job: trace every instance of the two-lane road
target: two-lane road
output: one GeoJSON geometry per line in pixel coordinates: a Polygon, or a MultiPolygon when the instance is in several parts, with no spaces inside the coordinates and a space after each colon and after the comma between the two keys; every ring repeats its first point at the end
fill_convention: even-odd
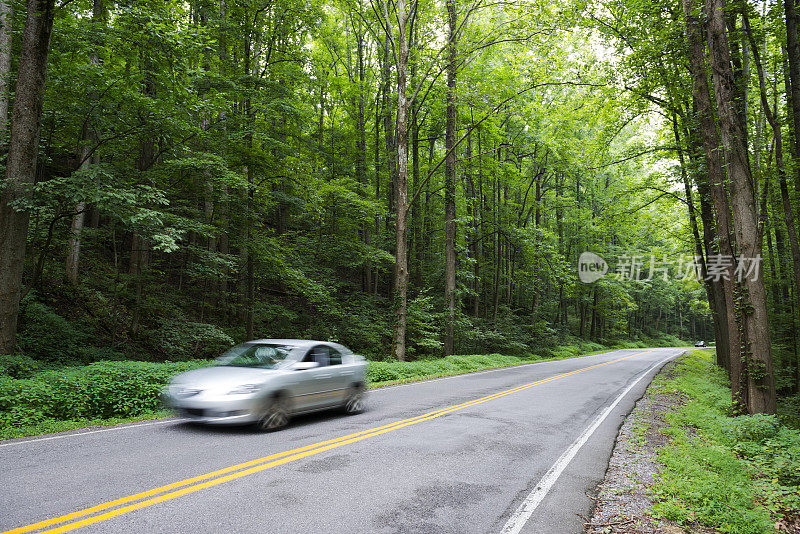
{"type": "Polygon", "coordinates": [[[686,349],[624,349],[587,357],[540,363],[372,390],[367,413],[350,417],[330,414],[302,417],[280,433],[264,434],[250,430],[194,427],[174,419],[0,443],[0,532],[164,533],[461,533],[582,533],[580,514],[587,514],[592,504],[586,494],[602,479],[620,423],[662,364],[686,349]]]}

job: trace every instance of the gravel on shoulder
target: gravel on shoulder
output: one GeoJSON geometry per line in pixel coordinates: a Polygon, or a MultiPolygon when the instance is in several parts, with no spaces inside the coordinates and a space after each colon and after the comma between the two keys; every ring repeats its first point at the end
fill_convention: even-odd
{"type": "MultiPolygon", "coordinates": [[[[621,426],[605,478],[597,487],[593,513],[584,523],[585,533],[590,534],[706,534],[717,532],[697,525],[689,530],[667,521],[654,518],[647,513],[653,502],[653,495],[650,490],[660,467],[657,457],[657,450],[668,442],[668,438],[659,431],[667,425],[664,418],[668,413],[678,410],[686,401],[678,392],[662,392],[653,382],[621,426]]],[[[679,358],[665,365],[658,375],[666,378],[670,377],[679,358]]]]}

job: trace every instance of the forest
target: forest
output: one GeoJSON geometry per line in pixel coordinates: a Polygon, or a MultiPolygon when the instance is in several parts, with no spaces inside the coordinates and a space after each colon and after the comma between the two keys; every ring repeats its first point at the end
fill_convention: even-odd
{"type": "Polygon", "coordinates": [[[737,1],[533,0],[182,0],[0,0],[0,159],[5,171],[0,202],[0,356],[27,359],[45,368],[113,360],[176,361],[213,357],[235,342],[258,338],[307,338],[337,341],[374,360],[417,360],[460,354],[544,354],[555,345],[631,342],[654,346],[716,341],[718,363],[730,373],[735,411],[775,413],[777,395],[794,395],[800,385],[800,249],[797,222],[800,207],[800,51],[794,2],[737,1]],[[579,257],[588,250],[608,262],[608,273],[590,284],[579,280],[579,257]]]}

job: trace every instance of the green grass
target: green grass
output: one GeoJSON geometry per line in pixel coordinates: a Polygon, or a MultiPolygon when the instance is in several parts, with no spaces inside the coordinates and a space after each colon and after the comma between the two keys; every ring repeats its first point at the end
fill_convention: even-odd
{"type": "Polygon", "coordinates": [[[64,420],[46,419],[38,422],[11,427],[0,427],[0,439],[8,439],[81,429],[96,427],[107,426],[166,418],[172,415],[169,410],[158,410],[145,412],[135,417],[86,418],[71,420],[64,420]]]}
{"type": "Polygon", "coordinates": [[[632,420],[629,428],[631,433],[630,442],[630,450],[643,447],[647,442],[647,435],[650,425],[648,420],[643,412],[635,412],[632,417],[632,420]]]}
{"type": "Polygon", "coordinates": [[[653,515],[685,524],[696,523],[734,534],[757,534],[775,532],[771,513],[798,512],[800,492],[800,432],[782,425],[776,417],[759,415],[734,417],[730,416],[731,394],[725,373],[714,364],[714,353],[710,349],[692,352],[678,363],[670,379],[660,374],[654,382],[654,391],[678,394],[687,401],[679,410],[666,415],[667,426],[661,431],[671,438],[671,443],[657,451],[663,467],[653,488],[658,502],[652,508],[653,515]]]}
{"type": "Polygon", "coordinates": [[[484,370],[527,364],[542,361],[542,357],[534,355],[524,356],[512,356],[497,354],[487,355],[451,356],[443,358],[407,362],[369,362],[368,375],[369,388],[378,388],[398,384],[468,373],[484,370]]]}

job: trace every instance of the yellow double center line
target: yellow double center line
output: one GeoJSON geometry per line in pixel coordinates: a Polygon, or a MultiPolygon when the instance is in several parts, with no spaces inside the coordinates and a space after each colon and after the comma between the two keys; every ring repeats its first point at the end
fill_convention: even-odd
{"type": "Polygon", "coordinates": [[[39,532],[53,534],[67,532],[96,523],[136,510],[150,506],[268,469],[389,432],[440,417],[447,414],[525,390],[529,388],[641,355],[651,351],[645,351],[635,354],[553,376],[453,406],[433,411],[414,417],[329,440],[285,451],[228,467],[100,504],[64,515],[6,531],[0,534],[20,534],[50,527],[59,523],[68,523],[39,532]]]}

